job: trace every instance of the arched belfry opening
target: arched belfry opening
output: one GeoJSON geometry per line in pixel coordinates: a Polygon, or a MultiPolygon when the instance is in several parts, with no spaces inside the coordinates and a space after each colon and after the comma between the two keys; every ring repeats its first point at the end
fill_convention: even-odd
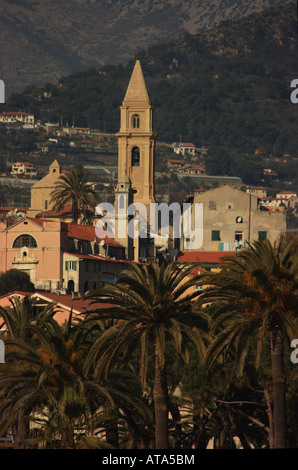
{"type": "Polygon", "coordinates": [[[140,166],[140,151],[139,147],[133,147],[133,148],[131,152],[131,164],[133,167],[138,166],[140,166]]]}
{"type": "Polygon", "coordinates": [[[135,129],[139,129],[140,127],[140,116],[138,114],[134,114],[132,117],[132,127],[135,129]]]}

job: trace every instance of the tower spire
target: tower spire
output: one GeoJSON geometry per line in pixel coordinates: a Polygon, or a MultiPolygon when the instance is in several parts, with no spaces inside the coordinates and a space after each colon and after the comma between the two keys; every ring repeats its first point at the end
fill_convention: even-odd
{"type": "MultiPolygon", "coordinates": [[[[120,201],[122,205],[131,198],[132,202],[142,204],[142,219],[150,225],[150,205],[155,202],[155,183],[154,179],[155,161],[155,143],[157,136],[153,130],[153,107],[150,101],[140,62],[137,58],[134,66],[124,99],[120,108],[120,129],[117,134],[118,140],[118,180],[115,209],[116,219],[120,221],[121,215],[120,201]],[[119,195],[119,204],[117,203],[119,195]]],[[[128,240],[119,240],[122,244],[127,247],[127,252],[132,252],[130,244],[128,240]]],[[[138,260],[140,246],[137,244],[134,248],[135,253],[134,256],[138,260]]],[[[140,226],[136,229],[140,231],[140,226]]]]}
{"type": "Polygon", "coordinates": [[[132,103],[140,103],[149,105],[150,103],[149,97],[141,65],[139,59],[137,59],[133,70],[123,103],[124,107],[127,102],[132,103]]]}

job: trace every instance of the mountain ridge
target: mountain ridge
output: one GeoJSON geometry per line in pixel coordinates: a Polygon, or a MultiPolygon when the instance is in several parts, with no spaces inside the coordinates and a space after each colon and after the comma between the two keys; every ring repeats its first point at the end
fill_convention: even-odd
{"type": "Polygon", "coordinates": [[[73,0],[70,7],[68,2],[59,0],[2,0],[0,8],[0,38],[2,49],[0,60],[0,77],[5,81],[7,94],[23,89],[26,84],[40,85],[48,81],[57,81],[61,76],[90,68],[99,68],[103,65],[125,63],[140,49],[179,38],[186,32],[194,34],[218,25],[222,20],[235,19],[279,5],[287,3],[287,0],[260,0],[256,2],[252,0],[209,0],[203,4],[200,0],[191,0],[184,2],[177,0],[128,0],[124,2],[119,0],[73,0]]]}
{"type": "MultiPolygon", "coordinates": [[[[298,137],[297,132],[298,106],[290,102],[291,80],[298,77],[297,58],[297,44],[295,12],[295,1],[234,22],[224,22],[219,26],[196,35],[186,34],[179,40],[153,46],[147,50],[140,50],[139,55],[150,98],[155,108],[155,129],[163,142],[192,141],[196,146],[215,147],[251,155],[256,152],[288,154],[298,157],[298,137]],[[258,46],[262,40],[262,48],[258,46]]],[[[94,68],[61,77],[59,82],[47,84],[43,90],[35,86],[27,86],[21,94],[13,94],[0,109],[31,112],[36,118],[46,122],[62,122],[66,126],[88,127],[113,134],[119,130],[119,109],[124,97],[135,60],[131,58],[126,65],[105,65],[100,70],[94,68]]]]}

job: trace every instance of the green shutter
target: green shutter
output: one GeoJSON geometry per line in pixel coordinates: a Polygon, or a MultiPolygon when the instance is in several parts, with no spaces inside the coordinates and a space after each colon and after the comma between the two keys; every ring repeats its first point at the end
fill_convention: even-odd
{"type": "Polygon", "coordinates": [[[259,231],[258,234],[258,239],[261,240],[265,240],[267,237],[267,232],[265,231],[259,231]]]}
{"type": "Polygon", "coordinates": [[[220,231],[218,231],[214,230],[213,232],[212,230],[212,241],[220,241],[220,231]]]}
{"type": "Polygon", "coordinates": [[[78,270],[77,269],[77,261],[74,261],[73,263],[74,271],[78,270]]]}
{"type": "Polygon", "coordinates": [[[68,261],[65,261],[65,270],[68,271],[68,261]]]}

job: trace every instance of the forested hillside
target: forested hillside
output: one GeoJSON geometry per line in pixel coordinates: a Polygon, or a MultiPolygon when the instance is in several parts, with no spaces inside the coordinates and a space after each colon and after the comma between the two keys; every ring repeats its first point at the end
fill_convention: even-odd
{"type": "MultiPolygon", "coordinates": [[[[150,97],[155,107],[155,129],[161,141],[193,141],[196,145],[215,146],[232,152],[253,153],[257,150],[271,154],[287,153],[298,157],[298,145],[297,128],[298,106],[290,102],[291,80],[298,77],[296,45],[296,2],[291,2],[286,5],[233,22],[224,22],[217,28],[195,35],[186,34],[181,40],[152,47],[139,53],[150,97]]],[[[61,78],[56,84],[46,84],[44,89],[28,85],[21,94],[13,94],[1,109],[33,111],[36,118],[45,121],[62,122],[69,125],[86,126],[113,133],[119,131],[119,107],[122,102],[134,62],[133,58],[128,64],[104,66],[100,70],[92,69],[61,78]],[[51,97],[44,97],[44,90],[51,91],[51,97]]]]}
{"type": "Polygon", "coordinates": [[[1,45],[0,64],[0,77],[5,82],[8,94],[21,91],[26,84],[39,86],[46,81],[57,81],[61,75],[66,75],[92,67],[97,68],[107,64],[127,63],[140,47],[147,47],[179,38],[185,32],[195,34],[218,25],[221,21],[228,18],[235,20],[253,13],[260,12],[274,6],[285,4],[287,0],[191,0],[73,0],[0,0],[0,41],[1,45]]]}

